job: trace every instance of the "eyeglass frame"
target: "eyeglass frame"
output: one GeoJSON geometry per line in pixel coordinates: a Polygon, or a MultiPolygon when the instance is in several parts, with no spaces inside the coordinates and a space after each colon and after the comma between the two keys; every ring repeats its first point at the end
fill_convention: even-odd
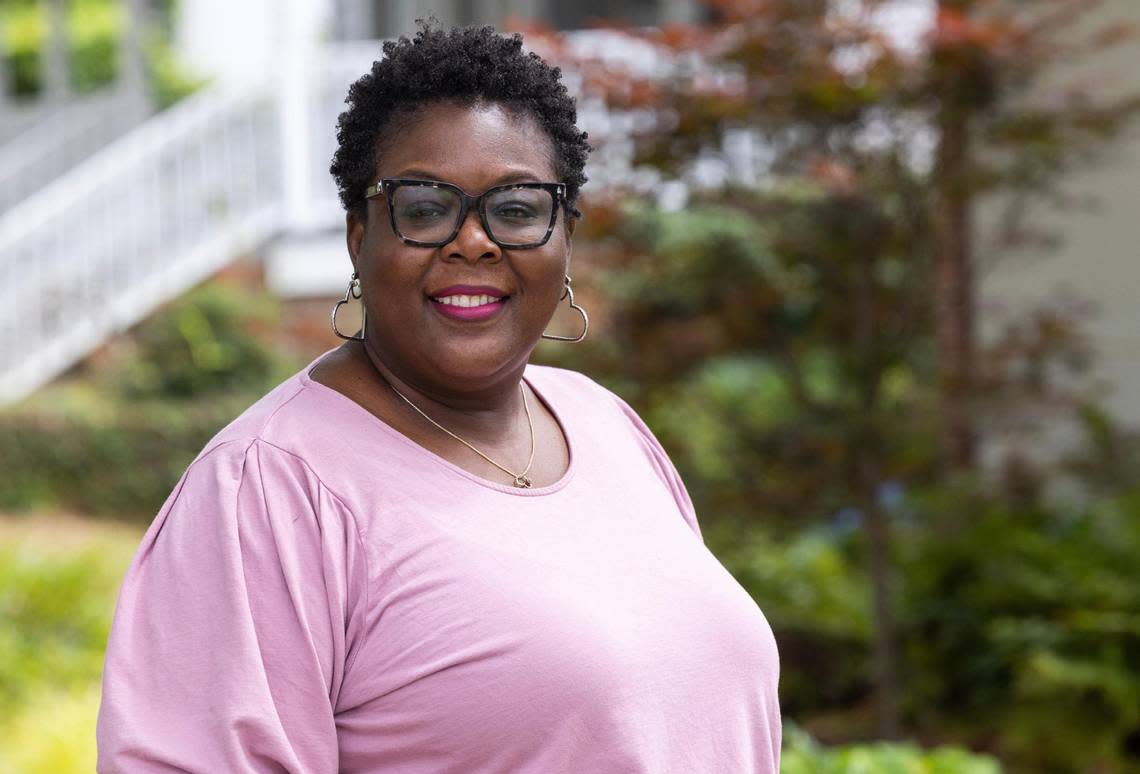
{"type": "Polygon", "coordinates": [[[473,206],[478,214],[484,232],[490,240],[502,249],[531,249],[541,247],[547,243],[555,228],[560,205],[566,205],[566,185],[562,183],[538,182],[510,183],[489,188],[477,196],[472,196],[456,185],[440,181],[400,178],[384,178],[365,188],[365,200],[383,195],[387,201],[390,222],[393,233],[405,244],[420,247],[441,247],[453,241],[461,230],[473,206]],[[487,219],[484,203],[487,196],[500,190],[525,189],[543,189],[552,195],[553,203],[548,228],[540,241],[525,243],[504,243],[495,238],[487,219]],[[415,240],[404,236],[397,227],[392,192],[402,186],[442,188],[456,192],[460,199],[460,209],[453,232],[444,240],[426,241],[415,240]]]}

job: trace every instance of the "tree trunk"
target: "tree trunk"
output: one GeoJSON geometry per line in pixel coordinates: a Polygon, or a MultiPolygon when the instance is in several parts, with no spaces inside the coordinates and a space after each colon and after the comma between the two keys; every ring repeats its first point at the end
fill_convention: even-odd
{"type": "Polygon", "coordinates": [[[874,635],[873,646],[877,731],[881,738],[891,740],[898,738],[900,729],[898,693],[896,640],[891,602],[891,573],[889,528],[882,508],[877,501],[878,479],[873,461],[868,454],[861,454],[860,464],[864,481],[863,514],[868,541],[874,635]]]}
{"type": "Polygon", "coordinates": [[[876,420],[882,370],[876,324],[875,265],[878,257],[873,244],[867,244],[860,252],[861,257],[855,278],[855,304],[854,349],[859,355],[859,382],[862,420],[858,425],[854,446],[854,487],[863,516],[865,533],[868,541],[868,567],[871,580],[870,596],[872,604],[874,676],[878,735],[885,739],[898,739],[900,727],[898,704],[897,651],[891,600],[891,572],[889,527],[878,497],[882,481],[880,435],[876,420]]]}
{"type": "Polygon", "coordinates": [[[932,217],[935,261],[934,273],[935,319],[940,360],[940,378],[945,422],[943,440],[945,460],[952,470],[970,468],[974,463],[976,439],[968,405],[974,383],[973,377],[975,362],[974,286],[972,260],[970,199],[966,180],[969,151],[968,123],[964,113],[949,105],[943,108],[939,124],[941,138],[938,149],[932,217]]]}

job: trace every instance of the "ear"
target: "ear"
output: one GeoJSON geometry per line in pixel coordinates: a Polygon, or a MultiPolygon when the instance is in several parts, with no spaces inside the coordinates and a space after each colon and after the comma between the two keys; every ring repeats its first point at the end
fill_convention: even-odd
{"type": "Polygon", "coordinates": [[[365,233],[365,223],[363,219],[354,212],[350,211],[346,215],[346,242],[348,251],[354,270],[358,270],[358,259],[361,251],[365,233]]]}

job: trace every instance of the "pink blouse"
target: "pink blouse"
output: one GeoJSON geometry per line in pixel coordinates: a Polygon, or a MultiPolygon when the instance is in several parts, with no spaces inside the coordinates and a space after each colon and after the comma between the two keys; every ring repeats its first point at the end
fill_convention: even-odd
{"type": "Polygon", "coordinates": [[[775,774],[779,767],[778,657],[771,630],[755,603],[703,544],[689,497],[663,449],[633,411],[615,395],[575,372],[530,365],[525,378],[560,421],[572,456],[567,474],[552,486],[523,490],[483,480],[421,448],[345,397],[300,372],[264,397],[218,434],[192,463],[147,532],[123,582],[108,645],[98,726],[98,772],[367,772],[399,774],[541,773],[775,774]]]}

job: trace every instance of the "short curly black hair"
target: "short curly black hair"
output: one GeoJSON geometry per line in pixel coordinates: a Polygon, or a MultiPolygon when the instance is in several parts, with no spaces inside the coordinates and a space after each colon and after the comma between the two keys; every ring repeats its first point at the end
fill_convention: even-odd
{"type": "Polygon", "coordinates": [[[554,150],[555,173],[567,187],[567,211],[577,215],[574,204],[586,177],[584,169],[588,151],[587,134],[576,127],[577,108],[561,79],[561,69],[548,64],[535,53],[524,53],[522,35],[501,36],[491,26],[442,29],[430,22],[422,24],[414,38],[403,37],[383,44],[383,57],[372,65],[371,71],[352,84],[345,101],[349,107],[339,115],[337,133],[338,146],[330,166],[344,209],[364,217],[366,188],[373,183],[378,160],[389,135],[421,105],[439,101],[457,101],[463,104],[491,102],[531,115],[550,136],[554,150]]]}

